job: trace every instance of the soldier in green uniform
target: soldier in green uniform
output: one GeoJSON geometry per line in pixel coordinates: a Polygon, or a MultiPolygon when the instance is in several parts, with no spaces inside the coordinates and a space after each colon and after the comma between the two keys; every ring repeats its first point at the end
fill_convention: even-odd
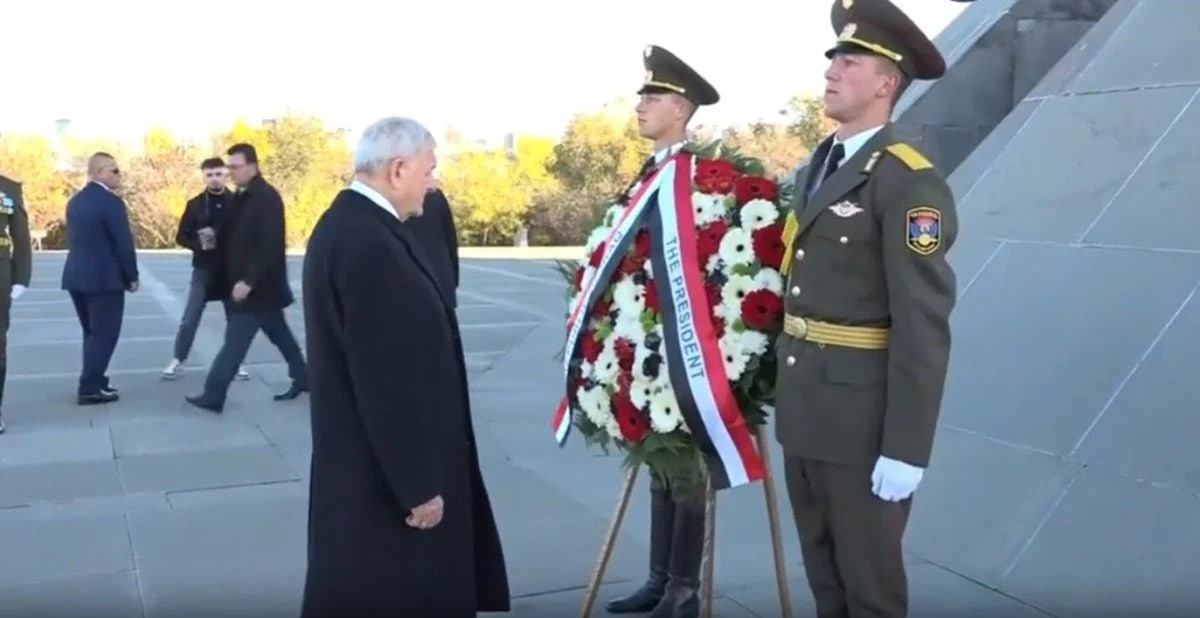
{"type": "Polygon", "coordinates": [[[837,133],[824,141],[797,175],[795,196],[784,232],[787,247],[784,334],[779,341],[776,436],[784,451],[786,482],[799,535],[806,573],[819,616],[905,616],[908,608],[908,587],[901,546],[912,497],[928,464],[941,403],[950,349],[949,317],[956,301],[956,278],[945,258],[959,232],[955,203],[944,177],[922,154],[893,135],[890,124],[894,103],[911,80],[941,78],[947,67],[936,47],[902,11],[887,0],[834,0],[831,17],[838,42],[827,54],[825,113],[840,124],[837,133]]]}
{"type": "MultiPolygon", "coordinates": [[[[699,612],[699,581],[705,523],[705,487],[697,469],[696,484],[679,482],[669,483],[651,473],[651,518],[649,576],[642,586],[627,596],[607,602],[606,611],[614,614],[651,612],[651,618],[680,618],[697,616],[699,612]]],[[[644,50],[643,62],[646,73],[638,94],[642,97],[636,108],[640,136],[654,142],[654,153],[645,161],[636,183],[686,145],[688,123],[698,107],[718,103],[719,94],[714,87],[692,68],[668,50],[657,46],[649,46],[644,50]]]]}
{"type": "Polygon", "coordinates": [[[12,301],[30,284],[32,255],[27,215],[24,208],[20,183],[0,174],[0,296],[0,381],[0,435],[5,431],[2,414],[2,407],[7,365],[7,336],[12,301]]]}

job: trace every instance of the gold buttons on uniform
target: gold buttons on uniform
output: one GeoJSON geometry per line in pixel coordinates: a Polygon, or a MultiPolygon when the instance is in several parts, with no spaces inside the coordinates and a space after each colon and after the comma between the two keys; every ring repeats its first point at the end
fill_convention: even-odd
{"type": "Polygon", "coordinates": [[[786,363],[788,366],[792,366],[795,364],[796,360],[794,356],[788,356],[786,359],[786,363]]]}
{"type": "Polygon", "coordinates": [[[803,260],[805,253],[803,249],[797,249],[795,253],[795,258],[798,260],[803,260]]]}
{"type": "Polygon", "coordinates": [[[839,242],[842,244],[847,244],[849,240],[847,236],[844,236],[840,237],[839,242]]]}
{"type": "Polygon", "coordinates": [[[796,286],[791,289],[791,295],[796,296],[800,295],[801,289],[799,286],[796,286]]]}

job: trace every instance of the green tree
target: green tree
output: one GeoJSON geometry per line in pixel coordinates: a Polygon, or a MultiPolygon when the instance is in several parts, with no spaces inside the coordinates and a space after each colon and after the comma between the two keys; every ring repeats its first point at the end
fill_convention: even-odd
{"type": "Polygon", "coordinates": [[[742,127],[731,127],[726,129],[722,136],[723,143],[738,149],[742,153],[760,159],[766,167],[768,173],[781,180],[799,164],[809,151],[800,138],[785,125],[756,122],[742,127]]]}
{"type": "Polygon", "coordinates": [[[789,132],[798,138],[807,152],[816,148],[822,140],[835,130],[837,126],[836,122],[824,115],[823,99],[819,96],[807,95],[795,95],[788,102],[780,114],[785,117],[789,132]]]}

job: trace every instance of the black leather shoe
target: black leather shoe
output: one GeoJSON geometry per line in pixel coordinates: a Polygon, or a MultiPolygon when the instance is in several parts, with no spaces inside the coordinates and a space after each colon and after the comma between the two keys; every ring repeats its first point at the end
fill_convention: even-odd
{"type": "Polygon", "coordinates": [[[274,400],[277,401],[293,400],[303,393],[309,392],[307,386],[299,386],[294,384],[285,392],[274,396],[274,400]]]}
{"type": "Polygon", "coordinates": [[[667,581],[667,569],[670,558],[675,515],[675,505],[668,490],[651,488],[651,522],[649,575],[644,584],[630,595],[610,601],[604,607],[611,614],[644,613],[653,610],[659,603],[662,598],[667,581]]]}
{"type": "Polygon", "coordinates": [[[119,395],[114,392],[110,392],[101,390],[100,392],[84,395],[78,395],[78,405],[94,405],[114,402],[119,400],[119,395]]]}
{"type": "Polygon", "coordinates": [[[186,396],[185,400],[192,405],[202,409],[216,413],[221,413],[223,409],[223,403],[219,403],[206,398],[202,395],[195,396],[186,396]]]}

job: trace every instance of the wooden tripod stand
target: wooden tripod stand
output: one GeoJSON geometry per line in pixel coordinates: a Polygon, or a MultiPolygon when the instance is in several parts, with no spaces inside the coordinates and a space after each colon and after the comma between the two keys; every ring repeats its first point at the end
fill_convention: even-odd
{"type": "MultiPolygon", "coordinates": [[[[766,475],[763,482],[774,565],[777,582],[781,614],[785,618],[792,618],[791,600],[781,539],[777,497],[773,482],[773,475],[768,448],[761,425],[754,428],[756,444],[763,458],[766,475]]],[[[612,551],[631,497],[640,466],[633,466],[627,470],[610,524],[585,593],[580,618],[591,618],[599,588],[612,555],[612,551]]],[[[706,492],[705,525],[701,570],[700,612],[701,618],[711,618],[714,574],[715,493],[710,484],[706,492]]]]}

